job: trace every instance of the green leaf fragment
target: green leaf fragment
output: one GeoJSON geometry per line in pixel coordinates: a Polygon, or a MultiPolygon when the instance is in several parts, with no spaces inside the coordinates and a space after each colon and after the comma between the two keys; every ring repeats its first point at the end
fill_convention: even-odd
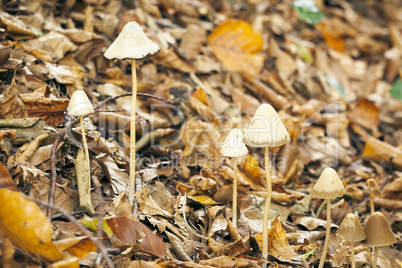
{"type": "Polygon", "coordinates": [[[396,99],[398,100],[402,100],[402,80],[400,79],[398,79],[392,86],[389,92],[390,92],[391,96],[396,99]]]}
{"type": "Polygon", "coordinates": [[[325,17],[323,13],[318,9],[314,1],[312,0],[295,0],[292,5],[297,12],[299,16],[300,20],[301,20],[312,25],[313,25],[319,22],[325,17]]]}

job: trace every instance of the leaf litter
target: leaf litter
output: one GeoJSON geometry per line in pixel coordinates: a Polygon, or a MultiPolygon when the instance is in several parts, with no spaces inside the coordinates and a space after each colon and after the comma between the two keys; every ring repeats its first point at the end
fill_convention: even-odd
{"type": "MultiPolygon", "coordinates": [[[[395,245],[380,248],[378,263],[380,267],[400,267],[402,227],[402,107],[401,103],[402,7],[400,1],[393,0],[382,3],[362,1],[257,1],[197,0],[191,1],[165,0],[128,2],[102,0],[98,1],[59,1],[3,2],[0,20],[0,181],[2,204],[0,223],[3,267],[16,265],[15,252],[25,255],[27,265],[48,264],[54,267],[103,266],[107,261],[90,238],[100,236],[114,265],[128,267],[260,267],[267,264],[277,267],[293,267],[317,264],[321,256],[326,223],[324,202],[309,195],[315,182],[326,167],[335,167],[347,191],[346,195],[333,201],[331,205],[332,224],[327,263],[337,267],[351,265],[349,245],[333,235],[344,216],[351,212],[357,214],[364,225],[370,213],[367,180],[374,179],[385,195],[373,199],[374,207],[385,215],[398,239],[395,245]],[[230,220],[234,171],[233,162],[218,155],[221,144],[232,128],[245,129],[258,107],[269,102],[278,112],[292,139],[291,143],[271,150],[271,165],[273,188],[269,219],[269,260],[261,260],[262,222],[266,192],[263,152],[260,148],[249,148],[249,153],[238,165],[238,223],[236,228],[230,220]],[[137,164],[145,184],[137,196],[138,205],[135,212],[127,200],[129,161],[130,96],[118,97],[131,92],[131,68],[126,60],[108,61],[102,55],[126,23],[133,20],[138,22],[148,37],[162,48],[161,52],[138,64],[138,91],[162,98],[139,97],[136,108],[137,164]],[[95,106],[107,100],[95,113],[85,118],[93,189],[89,195],[96,213],[90,216],[79,204],[76,178],[85,167],[77,158],[82,147],[79,126],[68,126],[74,119],[65,114],[72,92],[83,89],[95,106]],[[54,190],[53,205],[74,215],[82,223],[74,223],[53,209],[50,218],[45,217],[46,206],[25,199],[23,195],[45,201],[54,190]],[[90,237],[84,236],[76,224],[84,224],[92,232],[90,237]]],[[[371,265],[371,250],[363,242],[355,242],[356,266],[371,265]]]]}

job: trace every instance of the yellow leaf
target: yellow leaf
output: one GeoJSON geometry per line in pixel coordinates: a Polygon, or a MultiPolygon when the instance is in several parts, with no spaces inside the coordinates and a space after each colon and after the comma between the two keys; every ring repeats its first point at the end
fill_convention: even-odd
{"type": "Polygon", "coordinates": [[[208,44],[217,58],[222,62],[225,67],[234,72],[243,72],[249,75],[253,76],[259,73],[263,66],[264,58],[261,56],[257,55],[261,50],[263,46],[263,40],[261,36],[253,30],[250,24],[240,20],[232,21],[225,22],[216,28],[208,37],[208,44]]]}
{"type": "Polygon", "coordinates": [[[0,228],[7,236],[11,240],[15,246],[20,248],[35,257],[47,262],[55,262],[63,259],[63,256],[59,249],[52,243],[52,226],[48,221],[44,212],[43,213],[35,203],[24,198],[22,194],[5,189],[0,189],[0,228]]]}
{"type": "Polygon", "coordinates": [[[364,148],[363,155],[364,157],[368,157],[372,159],[377,160],[389,161],[390,158],[393,157],[392,160],[393,163],[399,166],[402,166],[402,151],[395,147],[389,144],[370,136],[367,140],[364,148]]]}
{"type": "MultiPolygon", "coordinates": [[[[271,227],[268,232],[269,242],[269,254],[281,260],[288,260],[297,259],[297,255],[293,248],[289,244],[288,240],[286,236],[286,231],[282,227],[280,222],[276,217],[271,223],[271,227]]],[[[261,249],[262,241],[262,233],[258,233],[254,235],[257,241],[261,249]]]]}
{"type": "Polygon", "coordinates": [[[197,202],[198,202],[204,205],[215,205],[216,203],[213,199],[208,196],[202,195],[198,196],[192,196],[188,198],[190,198],[197,202]]]}

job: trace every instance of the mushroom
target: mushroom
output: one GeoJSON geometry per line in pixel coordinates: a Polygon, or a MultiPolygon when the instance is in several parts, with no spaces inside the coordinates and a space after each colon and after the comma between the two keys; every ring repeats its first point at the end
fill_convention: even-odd
{"type": "Polygon", "coordinates": [[[381,191],[378,186],[377,182],[373,179],[370,179],[366,182],[369,188],[369,193],[370,211],[371,216],[375,211],[374,203],[373,201],[374,197],[382,197],[383,195],[381,191]]]}
{"type": "Polygon", "coordinates": [[[134,200],[134,196],[136,191],[135,186],[135,145],[136,141],[135,136],[135,128],[136,122],[135,117],[137,88],[136,65],[136,60],[145,58],[158,52],[161,49],[157,45],[147,38],[140,26],[135,22],[133,21],[126,24],[121,32],[104,54],[107,59],[131,59],[132,71],[132,93],[131,114],[130,137],[130,169],[129,192],[128,200],[133,204],[134,200]]]}
{"type": "Polygon", "coordinates": [[[326,199],[327,205],[327,219],[326,236],[322,255],[320,261],[319,268],[322,268],[325,262],[328,246],[330,234],[331,221],[330,210],[331,199],[342,196],[346,191],[338,175],[334,169],[330,168],[326,168],[322,173],[315,185],[311,193],[312,197],[323,199],[326,199]]]}
{"type": "Polygon", "coordinates": [[[355,214],[351,213],[349,213],[343,220],[338,229],[336,235],[342,239],[347,241],[350,243],[351,253],[352,264],[352,268],[355,268],[354,244],[354,242],[358,242],[363,240],[366,239],[366,235],[362,226],[358,218],[355,214]]]}
{"type": "Polygon", "coordinates": [[[262,257],[268,259],[268,219],[272,193],[272,189],[269,164],[269,147],[276,147],[290,142],[290,137],[286,129],[278,115],[272,106],[268,104],[262,104],[257,110],[244,136],[245,145],[246,144],[253,147],[265,147],[265,167],[267,186],[267,194],[263,220],[263,240],[262,257]]]}
{"type": "Polygon", "coordinates": [[[243,142],[243,135],[240,129],[235,128],[230,131],[225,140],[220,151],[223,156],[228,157],[233,157],[234,161],[234,176],[233,189],[232,210],[233,214],[232,221],[236,227],[237,223],[237,171],[238,173],[237,163],[238,159],[243,157],[248,154],[248,150],[243,142]]]}
{"type": "Polygon", "coordinates": [[[91,182],[90,175],[90,167],[88,147],[85,135],[85,129],[83,121],[83,117],[88,115],[94,113],[92,105],[86,94],[83,90],[76,90],[72,95],[68,106],[67,111],[70,116],[80,116],[80,122],[85,155],[86,159],[86,174],[83,179],[81,176],[77,176],[77,183],[79,195],[80,202],[80,206],[82,207],[92,214],[96,213],[95,212],[91,203],[90,198],[90,186],[91,182]]]}
{"type": "Polygon", "coordinates": [[[374,212],[369,218],[364,228],[367,238],[364,242],[369,246],[374,247],[374,258],[373,262],[372,267],[377,267],[378,247],[391,245],[396,243],[396,239],[395,235],[392,231],[390,226],[384,215],[380,212],[374,212]]]}

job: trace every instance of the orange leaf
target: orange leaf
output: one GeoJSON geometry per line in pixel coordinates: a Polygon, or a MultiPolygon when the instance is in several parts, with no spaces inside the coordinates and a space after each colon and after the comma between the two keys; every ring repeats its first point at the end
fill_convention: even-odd
{"type": "Polygon", "coordinates": [[[377,127],[379,123],[379,114],[380,112],[378,107],[372,102],[366,99],[361,99],[356,105],[353,109],[348,112],[348,115],[351,120],[370,130],[374,127],[377,127]]]}
{"type": "Polygon", "coordinates": [[[250,180],[254,183],[258,185],[261,185],[261,179],[260,181],[261,174],[261,170],[259,166],[258,161],[251,156],[252,155],[247,155],[242,163],[240,167],[240,171],[250,180]]]}
{"type": "Polygon", "coordinates": [[[261,36],[253,30],[250,24],[240,20],[235,21],[231,20],[225,22],[216,28],[208,37],[208,44],[217,58],[222,62],[225,67],[234,72],[244,72],[249,75],[253,76],[259,73],[263,66],[264,58],[261,56],[257,55],[261,50],[263,46],[263,40],[261,36]]]}
{"type": "Polygon", "coordinates": [[[401,167],[402,167],[402,151],[395,147],[387,143],[381,141],[373,137],[369,136],[366,142],[365,147],[363,152],[363,156],[368,157],[372,159],[377,160],[389,161],[390,158],[393,157],[392,162],[397,165],[401,167]]]}
{"type": "Polygon", "coordinates": [[[52,241],[52,226],[48,221],[44,212],[41,211],[37,205],[33,202],[24,198],[22,194],[5,189],[0,189],[0,228],[7,236],[11,240],[15,246],[20,248],[30,255],[46,262],[54,262],[64,259],[62,254],[52,241]]]}
{"type": "Polygon", "coordinates": [[[113,239],[118,242],[122,246],[137,246],[139,242],[140,244],[138,251],[143,252],[149,254],[153,256],[161,257],[165,257],[167,253],[165,246],[161,238],[155,235],[150,229],[140,222],[138,222],[133,219],[122,216],[106,219],[106,223],[110,228],[113,233],[113,239]],[[137,237],[137,233],[144,233],[144,238],[137,237]]]}

